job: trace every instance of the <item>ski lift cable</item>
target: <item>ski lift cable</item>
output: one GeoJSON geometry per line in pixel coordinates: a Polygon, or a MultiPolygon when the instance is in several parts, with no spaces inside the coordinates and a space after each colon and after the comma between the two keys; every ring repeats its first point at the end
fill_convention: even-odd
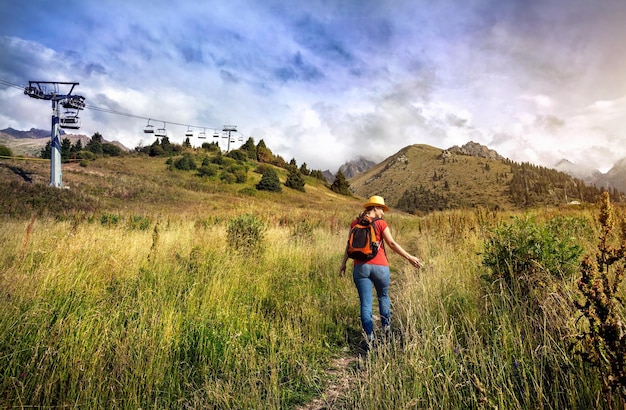
{"type": "MultiPolygon", "coordinates": [[[[167,120],[124,112],[122,111],[85,104],[83,109],[88,109],[94,111],[133,118],[149,121],[161,122],[172,125],[181,126],[189,128],[206,129],[212,129],[216,130],[222,128],[222,127],[195,125],[167,120]]],[[[0,84],[15,88],[24,91],[25,87],[0,78],[0,84]]],[[[232,132],[239,133],[242,137],[244,134],[239,130],[233,130],[232,132]]]]}

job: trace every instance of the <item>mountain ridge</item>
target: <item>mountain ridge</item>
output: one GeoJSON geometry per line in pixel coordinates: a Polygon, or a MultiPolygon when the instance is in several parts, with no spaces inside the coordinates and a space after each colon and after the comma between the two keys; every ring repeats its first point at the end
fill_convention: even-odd
{"type": "MultiPolygon", "coordinates": [[[[32,128],[27,131],[21,131],[8,127],[0,131],[0,143],[10,148],[14,155],[23,156],[35,157],[39,156],[42,150],[50,140],[51,131],[32,128]]],[[[74,145],[79,139],[84,147],[92,138],[84,134],[70,134],[61,129],[59,132],[60,140],[67,138],[74,145]]],[[[117,141],[108,141],[103,138],[103,142],[110,143],[116,145],[125,151],[131,151],[127,147],[117,141]]]]}
{"type": "MultiPolygon", "coordinates": [[[[564,205],[574,200],[581,202],[594,202],[599,194],[598,188],[568,174],[556,170],[527,163],[515,163],[473,142],[467,149],[443,149],[421,144],[407,146],[367,171],[359,174],[349,180],[352,191],[359,196],[382,195],[391,206],[412,213],[423,213],[437,210],[479,207],[499,210],[521,209],[539,206],[553,206],[564,205]]],[[[615,190],[611,194],[618,200],[624,200],[623,195],[615,190]]]]}

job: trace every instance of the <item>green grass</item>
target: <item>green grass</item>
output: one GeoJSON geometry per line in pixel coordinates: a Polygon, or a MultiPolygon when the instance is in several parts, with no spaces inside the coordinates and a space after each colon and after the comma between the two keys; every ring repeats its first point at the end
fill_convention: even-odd
{"type": "MultiPolygon", "coordinates": [[[[134,164],[117,159],[99,160],[84,169],[64,169],[64,180],[74,185],[69,191],[97,201],[94,209],[69,209],[61,213],[3,216],[0,242],[0,408],[233,408],[293,408],[323,394],[330,376],[325,372],[333,357],[344,354],[357,356],[361,335],[357,294],[350,277],[337,278],[349,221],[359,211],[361,200],[337,196],[314,181],[306,185],[306,195],[286,188],[282,194],[265,193],[239,194],[240,186],[211,184],[185,172],[164,171],[163,160],[145,159],[134,164]],[[262,252],[253,257],[230,248],[227,233],[230,220],[243,214],[252,214],[266,225],[262,252]]],[[[338,401],[342,407],[359,409],[444,408],[558,409],[567,408],[606,408],[596,373],[570,352],[570,336],[576,334],[575,312],[556,326],[549,311],[530,312],[526,303],[512,295],[483,265],[484,244],[494,228],[524,215],[476,209],[434,213],[420,218],[395,212],[385,215],[397,241],[426,262],[419,272],[395,255],[391,255],[392,279],[393,337],[359,359],[349,371],[349,387],[338,401]]],[[[576,216],[589,225],[574,235],[587,254],[595,251],[598,228],[594,222],[596,209],[550,209],[532,212],[538,223],[556,216],[576,216]]],[[[577,297],[576,276],[558,282],[560,299],[550,294],[552,306],[569,303],[577,297]]]]}

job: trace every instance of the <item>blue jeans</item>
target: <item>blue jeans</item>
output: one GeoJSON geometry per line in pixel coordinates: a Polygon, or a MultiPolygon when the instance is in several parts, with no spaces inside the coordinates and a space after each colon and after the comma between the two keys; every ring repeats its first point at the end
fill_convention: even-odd
{"type": "Polygon", "coordinates": [[[368,336],[373,334],[374,326],[372,315],[372,311],[373,297],[372,288],[375,287],[377,296],[382,325],[384,327],[389,324],[391,316],[391,309],[388,291],[390,280],[390,271],[388,266],[365,264],[355,264],[353,272],[353,279],[359,295],[360,303],[360,316],[363,329],[368,336]]]}

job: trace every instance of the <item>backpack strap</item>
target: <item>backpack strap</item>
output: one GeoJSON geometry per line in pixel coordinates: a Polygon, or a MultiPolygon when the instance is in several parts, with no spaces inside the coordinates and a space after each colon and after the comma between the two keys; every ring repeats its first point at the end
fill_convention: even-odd
{"type": "MultiPolygon", "coordinates": [[[[376,233],[378,226],[374,223],[376,222],[383,219],[375,217],[370,222],[370,223],[374,228],[376,233]]],[[[384,248],[384,239],[381,230],[380,235],[380,239],[378,242],[382,248],[383,246],[384,248]]]]}

